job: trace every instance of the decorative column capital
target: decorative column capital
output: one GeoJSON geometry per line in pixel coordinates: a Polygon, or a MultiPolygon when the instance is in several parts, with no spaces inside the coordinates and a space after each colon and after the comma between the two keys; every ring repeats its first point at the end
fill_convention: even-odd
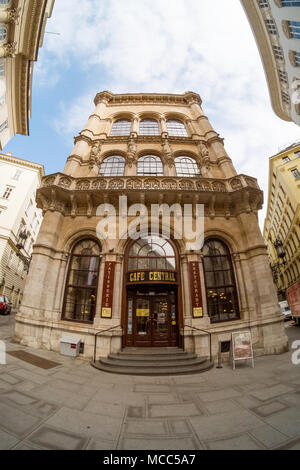
{"type": "Polygon", "coordinates": [[[9,58],[14,58],[16,54],[16,49],[17,43],[15,42],[10,42],[12,43],[7,43],[2,45],[0,49],[0,57],[9,58]]]}
{"type": "Polygon", "coordinates": [[[21,9],[19,8],[12,8],[7,10],[8,18],[8,22],[11,23],[17,23],[19,19],[21,9]]]}

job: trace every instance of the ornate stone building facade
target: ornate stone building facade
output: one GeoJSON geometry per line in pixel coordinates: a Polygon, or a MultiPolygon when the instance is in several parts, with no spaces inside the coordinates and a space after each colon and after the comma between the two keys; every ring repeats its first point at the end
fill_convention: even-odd
{"type": "Polygon", "coordinates": [[[230,340],[232,331],[251,330],[256,355],[278,353],[287,349],[287,341],[273,283],[264,242],[258,225],[257,212],[262,206],[263,196],[255,178],[237,174],[224,146],[222,138],[215,132],[203,111],[200,95],[192,92],[181,94],[113,94],[106,91],[96,95],[95,109],[86,126],[75,139],[75,147],[67,161],[63,172],[46,176],[37,194],[38,206],[43,209],[44,218],[37,242],[34,247],[32,260],[21,307],[16,317],[15,339],[26,345],[58,350],[60,338],[67,334],[78,337],[84,345],[83,357],[93,358],[95,334],[102,332],[98,340],[98,355],[105,356],[126,346],[177,346],[208,356],[209,342],[205,330],[211,334],[213,355],[217,354],[219,342],[230,340]],[[135,219],[130,212],[124,215],[118,204],[120,196],[127,197],[128,205],[140,203],[148,209],[152,203],[174,205],[180,208],[187,204],[204,204],[205,242],[202,250],[191,249],[185,237],[181,239],[175,236],[176,211],[170,215],[171,235],[169,239],[161,233],[167,220],[163,217],[156,217],[157,234],[149,235],[141,222],[141,236],[136,240],[124,235],[124,227],[135,219]],[[120,236],[100,240],[96,234],[97,226],[106,216],[96,208],[106,202],[117,208],[117,226],[120,236]]]}

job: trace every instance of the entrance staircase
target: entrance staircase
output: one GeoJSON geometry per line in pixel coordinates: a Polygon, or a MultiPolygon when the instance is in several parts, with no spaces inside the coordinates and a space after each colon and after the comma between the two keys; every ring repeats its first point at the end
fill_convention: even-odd
{"type": "Polygon", "coordinates": [[[207,371],[212,368],[214,363],[206,357],[199,357],[195,354],[184,352],[182,349],[174,347],[169,347],[165,348],[125,348],[120,352],[115,354],[111,354],[106,358],[101,358],[92,363],[92,366],[102,371],[118,374],[146,376],[167,376],[174,375],[195,374],[207,371]]]}

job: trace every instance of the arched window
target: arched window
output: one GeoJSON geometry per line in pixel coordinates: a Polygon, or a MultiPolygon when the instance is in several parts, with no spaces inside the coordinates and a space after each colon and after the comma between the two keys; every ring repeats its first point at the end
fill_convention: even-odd
{"type": "Polygon", "coordinates": [[[99,172],[99,175],[108,177],[113,176],[124,176],[125,160],[122,156],[110,156],[106,158],[105,158],[101,164],[99,172]]]}
{"type": "Polygon", "coordinates": [[[208,313],[212,323],[216,323],[221,322],[238,319],[239,317],[239,310],[237,297],[237,293],[234,275],[231,257],[228,247],[222,241],[215,239],[211,239],[205,242],[203,249],[203,258],[205,278],[208,313]]]}
{"type": "Polygon", "coordinates": [[[159,135],[159,129],[158,122],[154,119],[144,119],[140,122],[139,133],[141,135],[159,135]]]}
{"type": "Polygon", "coordinates": [[[1,26],[0,29],[0,41],[2,41],[6,39],[7,35],[7,29],[5,27],[1,26]]]}
{"type": "Polygon", "coordinates": [[[175,164],[176,168],[177,176],[184,177],[193,177],[198,176],[200,175],[200,171],[199,167],[197,163],[193,158],[185,156],[182,156],[175,158],[175,164]]]}
{"type": "Polygon", "coordinates": [[[100,248],[97,242],[91,239],[86,239],[79,242],[74,248],[72,252],[69,267],[66,286],[63,313],[63,319],[91,323],[95,315],[100,257],[100,248]]]}
{"type": "Polygon", "coordinates": [[[128,270],[147,269],[158,269],[175,270],[176,268],[175,253],[173,248],[169,241],[159,236],[145,236],[135,242],[130,248],[128,262],[128,270]]]}
{"type": "Polygon", "coordinates": [[[130,135],[131,127],[131,121],[127,119],[120,119],[116,121],[113,124],[111,131],[111,136],[125,136],[130,135]]]}
{"type": "Polygon", "coordinates": [[[179,136],[188,137],[188,135],[185,126],[181,121],[177,120],[169,119],[166,124],[167,124],[167,128],[169,136],[179,136]]]}
{"type": "Polygon", "coordinates": [[[142,157],[141,156],[138,160],[137,169],[137,175],[142,176],[163,176],[163,167],[161,159],[157,156],[153,155],[147,155],[142,157]]]}

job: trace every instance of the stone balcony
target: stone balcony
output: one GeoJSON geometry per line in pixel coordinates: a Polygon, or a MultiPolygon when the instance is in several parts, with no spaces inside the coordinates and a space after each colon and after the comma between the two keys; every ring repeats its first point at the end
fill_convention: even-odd
{"type": "Polygon", "coordinates": [[[94,177],[74,178],[61,173],[56,173],[43,178],[42,185],[37,194],[38,207],[44,210],[59,210],[56,208],[64,206],[64,212],[71,212],[71,215],[83,213],[83,206],[88,206],[88,214],[92,215],[96,207],[103,202],[116,203],[119,195],[126,195],[130,204],[140,202],[147,204],[156,203],[165,203],[172,204],[176,202],[181,204],[196,203],[202,203],[209,207],[211,214],[215,213],[217,208],[229,215],[236,215],[236,211],[257,211],[262,207],[263,195],[255,178],[243,175],[239,175],[226,180],[199,177],[193,178],[171,177],[162,176],[158,177],[142,176],[94,177]]]}

